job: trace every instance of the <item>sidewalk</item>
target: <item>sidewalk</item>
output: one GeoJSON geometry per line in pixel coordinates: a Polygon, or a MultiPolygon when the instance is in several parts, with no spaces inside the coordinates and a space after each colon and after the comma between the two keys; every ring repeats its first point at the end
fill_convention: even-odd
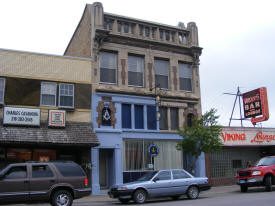
{"type": "MultiPolygon", "coordinates": [[[[225,193],[229,193],[237,191],[239,191],[239,186],[235,185],[230,185],[232,186],[221,186],[213,187],[209,190],[208,191],[204,191],[200,194],[204,196],[209,196],[220,195],[225,193]]],[[[107,202],[116,201],[116,199],[112,199],[108,197],[109,196],[105,194],[102,194],[98,195],[92,195],[76,200],[73,201],[76,202],[107,202]]]]}

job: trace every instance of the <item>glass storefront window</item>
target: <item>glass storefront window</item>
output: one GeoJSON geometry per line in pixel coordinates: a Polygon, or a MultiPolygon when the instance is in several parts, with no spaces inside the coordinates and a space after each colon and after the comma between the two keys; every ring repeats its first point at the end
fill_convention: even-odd
{"type": "Polygon", "coordinates": [[[178,151],[176,148],[177,141],[169,140],[149,140],[125,139],[123,145],[124,143],[123,152],[123,167],[124,171],[130,171],[149,170],[149,164],[154,163],[154,170],[167,169],[178,169],[183,168],[183,155],[182,151],[178,151]],[[159,149],[159,154],[155,157],[153,161],[148,152],[148,148],[150,144],[156,144],[159,149]]]}

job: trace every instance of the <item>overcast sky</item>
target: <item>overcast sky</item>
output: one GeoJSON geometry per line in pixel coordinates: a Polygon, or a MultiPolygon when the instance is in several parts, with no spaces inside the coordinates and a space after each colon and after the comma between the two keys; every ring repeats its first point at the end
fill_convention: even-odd
{"type": "MultiPolygon", "coordinates": [[[[274,50],[275,40],[275,1],[271,0],[173,0],[166,1],[159,0],[101,0],[105,12],[117,14],[176,26],[180,22],[186,23],[193,21],[198,25],[200,45],[203,49],[200,61],[200,71],[202,106],[203,112],[212,108],[216,108],[220,116],[219,123],[227,127],[232,110],[235,97],[222,93],[236,93],[238,85],[242,93],[261,87],[267,87],[270,115],[270,119],[258,126],[269,127],[275,127],[275,77],[274,73],[275,63],[275,54],[274,50]]],[[[63,54],[83,13],[86,2],[91,4],[95,1],[87,0],[0,0],[0,48],[59,55],[63,54]]],[[[233,117],[240,118],[238,104],[233,117]]],[[[231,126],[240,126],[240,121],[232,121],[231,126]]],[[[253,126],[249,121],[245,121],[244,126],[253,126]]]]}

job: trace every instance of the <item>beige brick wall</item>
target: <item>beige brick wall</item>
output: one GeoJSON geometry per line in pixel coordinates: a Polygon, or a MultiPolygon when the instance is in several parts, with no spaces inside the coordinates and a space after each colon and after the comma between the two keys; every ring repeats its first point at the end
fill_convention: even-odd
{"type": "Polygon", "coordinates": [[[89,59],[72,58],[59,56],[32,53],[16,51],[6,50],[0,49],[0,76],[4,76],[24,78],[39,79],[55,81],[69,82],[86,83],[91,83],[91,60],[89,59]]]}
{"type": "Polygon", "coordinates": [[[66,56],[85,57],[89,58],[90,56],[91,58],[91,23],[90,8],[86,7],[84,11],[83,15],[75,31],[64,54],[66,56]]]}

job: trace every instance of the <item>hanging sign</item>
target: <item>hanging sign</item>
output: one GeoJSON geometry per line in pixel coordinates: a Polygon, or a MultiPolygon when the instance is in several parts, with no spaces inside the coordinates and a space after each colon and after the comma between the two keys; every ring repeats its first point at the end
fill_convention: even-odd
{"type": "Polygon", "coordinates": [[[157,145],[153,144],[150,144],[148,148],[148,153],[153,157],[157,156],[159,152],[159,147],[158,149],[157,145]]]}
{"type": "Polygon", "coordinates": [[[62,110],[49,110],[48,126],[59,127],[65,127],[66,117],[66,111],[62,110]]]}

